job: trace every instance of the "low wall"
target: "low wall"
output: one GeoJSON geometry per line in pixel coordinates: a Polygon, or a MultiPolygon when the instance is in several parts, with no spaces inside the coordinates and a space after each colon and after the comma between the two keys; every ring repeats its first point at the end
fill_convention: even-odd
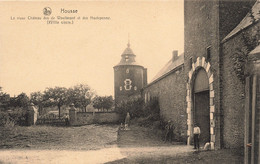
{"type": "Polygon", "coordinates": [[[51,125],[58,126],[62,126],[66,125],[65,119],[51,118],[38,118],[36,124],[37,125],[51,125]]]}
{"type": "MultiPolygon", "coordinates": [[[[75,112],[75,119],[71,120],[73,119],[70,119],[70,123],[72,125],[79,125],[94,124],[111,123],[117,123],[119,120],[119,114],[118,114],[114,112],[75,112]]],[[[70,113],[70,118],[71,118],[71,114],[73,114],[74,113],[70,113]]]]}

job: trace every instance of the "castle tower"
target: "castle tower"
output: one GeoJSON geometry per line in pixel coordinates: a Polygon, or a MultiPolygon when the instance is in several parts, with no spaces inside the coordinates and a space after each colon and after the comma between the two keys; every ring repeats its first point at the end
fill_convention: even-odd
{"type": "Polygon", "coordinates": [[[130,47],[130,44],[128,43],[126,48],[121,56],[121,60],[120,61],[117,65],[113,67],[114,69],[114,85],[115,103],[116,105],[121,102],[128,99],[129,96],[139,92],[146,84],[147,86],[147,69],[142,66],[135,61],[135,59],[136,55],[135,55],[130,47]]]}

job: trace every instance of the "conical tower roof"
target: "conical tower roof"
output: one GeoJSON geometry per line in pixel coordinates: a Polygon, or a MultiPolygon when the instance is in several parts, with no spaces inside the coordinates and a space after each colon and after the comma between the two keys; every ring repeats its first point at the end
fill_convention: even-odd
{"type": "Polygon", "coordinates": [[[134,55],[134,54],[131,48],[130,47],[130,42],[129,44],[128,42],[127,47],[124,51],[122,55],[134,55]]]}
{"type": "Polygon", "coordinates": [[[118,66],[129,65],[133,65],[142,66],[136,62],[135,59],[136,55],[135,55],[130,47],[130,42],[129,44],[128,42],[127,47],[123,52],[121,56],[121,59],[120,62],[114,67],[118,66]]]}

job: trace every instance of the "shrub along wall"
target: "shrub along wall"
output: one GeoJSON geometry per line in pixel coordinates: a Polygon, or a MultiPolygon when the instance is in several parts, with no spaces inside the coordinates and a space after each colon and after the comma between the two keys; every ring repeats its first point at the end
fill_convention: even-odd
{"type": "Polygon", "coordinates": [[[166,122],[170,119],[172,121],[175,127],[175,131],[174,132],[178,138],[184,138],[186,137],[187,125],[187,116],[185,106],[185,88],[186,90],[185,82],[185,78],[183,69],[183,65],[181,65],[181,66],[172,71],[171,73],[157,81],[150,84],[146,87],[144,89],[143,93],[143,97],[146,97],[147,102],[146,103],[150,101],[153,97],[158,97],[158,101],[160,110],[160,114],[162,121],[166,122]]]}

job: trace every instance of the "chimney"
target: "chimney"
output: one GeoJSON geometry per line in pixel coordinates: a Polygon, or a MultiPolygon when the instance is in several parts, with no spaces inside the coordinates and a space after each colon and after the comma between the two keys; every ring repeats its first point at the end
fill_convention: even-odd
{"type": "Polygon", "coordinates": [[[176,50],[175,49],[172,53],[172,61],[175,61],[178,57],[178,51],[176,50]]]}

